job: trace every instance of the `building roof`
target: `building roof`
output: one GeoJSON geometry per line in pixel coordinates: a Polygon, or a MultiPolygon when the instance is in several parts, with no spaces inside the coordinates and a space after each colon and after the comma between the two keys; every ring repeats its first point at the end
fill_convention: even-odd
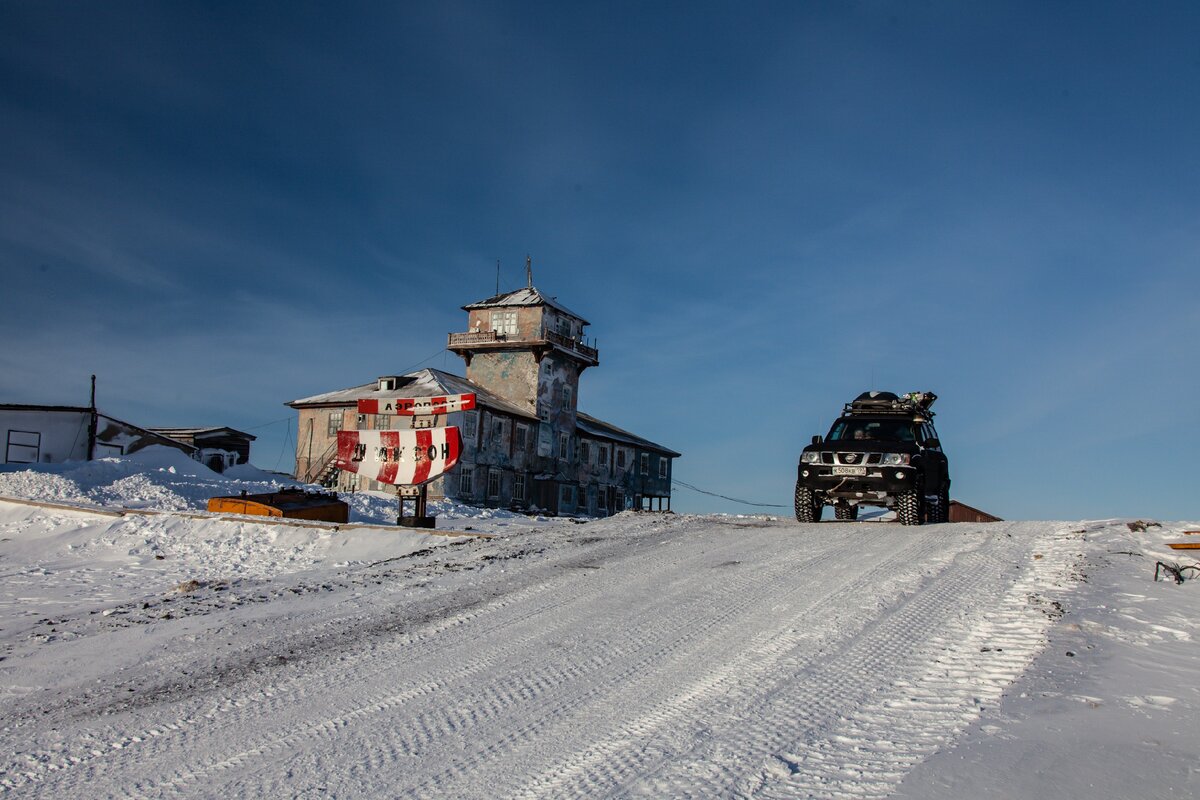
{"type": "Polygon", "coordinates": [[[680,457],[681,454],[663,446],[650,441],[586,414],[582,412],[577,412],[577,427],[580,431],[589,435],[608,439],[636,446],[643,449],[655,451],[671,457],[680,457]]]}
{"type": "Polygon", "coordinates": [[[44,411],[67,412],[78,412],[89,413],[93,410],[89,407],[25,404],[0,404],[0,410],[13,411],[44,411]]]}
{"type": "Polygon", "coordinates": [[[155,427],[147,430],[172,438],[176,436],[195,437],[211,434],[229,433],[244,437],[251,441],[256,440],[256,436],[228,427],[173,428],[155,427]]]}
{"type": "Polygon", "coordinates": [[[546,305],[577,319],[585,325],[591,324],[579,315],[557,302],[555,297],[547,297],[534,287],[524,287],[517,290],[497,295],[462,307],[465,310],[515,306],[533,306],[546,305]]]}
{"type": "Polygon", "coordinates": [[[323,406],[329,407],[355,405],[358,399],[384,396],[433,397],[454,394],[475,393],[477,404],[536,421],[534,414],[466,379],[436,369],[429,368],[400,376],[395,390],[380,391],[379,381],[295,400],[285,404],[293,408],[323,406]]]}

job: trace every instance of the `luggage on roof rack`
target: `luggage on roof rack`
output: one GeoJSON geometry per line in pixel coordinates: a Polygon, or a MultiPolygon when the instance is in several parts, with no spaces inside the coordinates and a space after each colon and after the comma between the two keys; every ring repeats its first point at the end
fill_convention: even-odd
{"type": "Polygon", "coordinates": [[[846,414],[865,413],[900,413],[909,414],[919,411],[932,418],[933,413],[930,409],[937,398],[936,394],[929,392],[911,392],[899,396],[890,392],[873,391],[860,394],[854,401],[846,404],[844,410],[846,414]]]}

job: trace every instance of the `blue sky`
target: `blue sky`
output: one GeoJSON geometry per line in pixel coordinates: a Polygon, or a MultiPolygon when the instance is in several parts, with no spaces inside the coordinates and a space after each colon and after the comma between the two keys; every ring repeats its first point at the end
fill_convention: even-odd
{"type": "MultiPolygon", "coordinates": [[[[421,365],[462,372],[461,360],[443,350],[448,332],[464,329],[462,305],[493,294],[499,258],[502,290],[522,286],[525,254],[533,255],[536,285],[591,321],[602,363],[582,377],[581,409],[683,452],[675,477],[729,497],[790,506],[798,450],[865,388],[937,391],[938,428],[952,459],[955,497],[1007,518],[1195,517],[1200,270],[1200,7],[1186,3],[429,3],[73,3],[0,1],[0,337],[0,402],[83,403],[95,372],[103,411],[147,426],[228,425],[258,434],[251,459],[264,468],[292,468],[287,401],[421,365]]],[[[683,511],[755,511],[679,487],[673,505],[683,511]]]]}

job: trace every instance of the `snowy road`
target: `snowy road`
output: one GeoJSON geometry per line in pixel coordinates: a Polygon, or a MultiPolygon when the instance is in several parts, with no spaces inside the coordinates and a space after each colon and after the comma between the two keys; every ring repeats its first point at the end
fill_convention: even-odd
{"type": "Polygon", "coordinates": [[[0,779],[13,797],[598,797],[881,797],[891,793],[912,767],[949,742],[999,696],[1041,650],[1063,597],[1077,581],[1081,534],[1068,523],[1009,523],[911,528],[881,523],[804,525],[775,520],[626,515],[583,525],[562,524],[428,549],[372,566],[302,572],[269,580],[201,586],[178,599],[56,619],[50,656],[14,649],[4,665],[9,682],[22,669],[54,677],[53,685],[17,687],[4,698],[0,779]],[[59,667],[36,668],[39,658],[53,658],[59,667]]]}

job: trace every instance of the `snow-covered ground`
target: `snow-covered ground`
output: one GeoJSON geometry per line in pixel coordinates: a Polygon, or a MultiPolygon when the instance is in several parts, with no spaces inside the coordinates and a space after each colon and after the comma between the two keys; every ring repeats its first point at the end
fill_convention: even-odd
{"type": "Polygon", "coordinates": [[[779,518],[630,514],[582,523],[441,505],[438,534],[380,527],[394,519],[396,499],[372,492],[355,495],[350,526],[291,525],[198,512],[211,495],[271,490],[282,478],[249,468],[225,477],[161,451],[85,464],[0,472],[0,495],[51,504],[0,500],[0,786],[12,797],[901,797],[1199,797],[1196,643],[1200,582],[1153,581],[1156,561],[1194,563],[1166,547],[1200,525],[1174,522],[1133,532],[1124,520],[903,526],[885,522],[806,525],[779,518]]]}

